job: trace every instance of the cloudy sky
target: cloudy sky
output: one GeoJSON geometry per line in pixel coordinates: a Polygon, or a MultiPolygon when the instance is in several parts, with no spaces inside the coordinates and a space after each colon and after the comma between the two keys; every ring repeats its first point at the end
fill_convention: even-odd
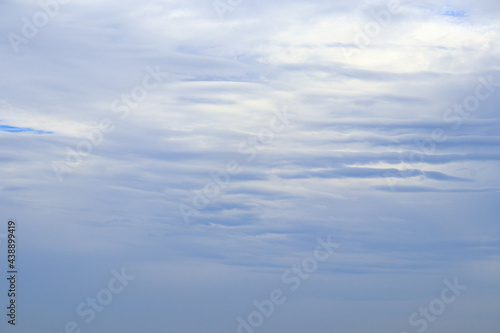
{"type": "Polygon", "coordinates": [[[149,0],[140,2],[128,0],[7,0],[0,3],[0,163],[1,271],[6,276],[6,235],[8,219],[17,221],[18,281],[16,327],[6,323],[7,281],[1,282],[2,332],[174,332],[185,333],[280,332],[303,333],[414,332],[499,333],[500,251],[499,199],[500,3],[496,0],[417,1],[235,0],[149,0]],[[281,290],[285,299],[267,316],[253,304],[269,300],[273,290],[281,290]],[[315,252],[321,242],[337,244],[333,252],[326,246],[315,252]]]}

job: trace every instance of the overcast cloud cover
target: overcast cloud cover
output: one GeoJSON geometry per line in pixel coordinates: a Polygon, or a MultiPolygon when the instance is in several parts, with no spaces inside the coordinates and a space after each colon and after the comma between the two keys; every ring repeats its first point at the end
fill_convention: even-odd
{"type": "MultiPolygon", "coordinates": [[[[0,213],[4,234],[8,218],[18,221],[19,278],[18,324],[11,328],[2,309],[1,332],[63,332],[68,321],[77,323],[82,332],[131,332],[237,333],[238,317],[246,318],[276,288],[283,290],[287,299],[254,331],[299,333],[420,332],[424,324],[410,325],[409,316],[442,295],[445,279],[468,286],[466,290],[425,326],[425,332],[500,332],[500,249],[499,200],[500,4],[497,0],[417,1],[358,1],[282,0],[204,1],[61,0],[46,23],[33,30],[23,27],[36,16],[44,24],[39,1],[17,0],[0,3],[0,139],[0,213]],[[283,280],[284,272],[311,256],[319,241],[328,237],[340,246],[294,291],[283,280]],[[121,269],[136,277],[88,322],[75,309],[89,297],[95,297],[121,269]],[[230,175],[227,164],[240,167],[230,175]],[[132,92],[141,98],[124,101],[132,92]]],[[[7,282],[3,279],[0,299],[5,310],[7,282]]],[[[5,238],[1,238],[2,257],[6,257],[5,238]]]]}

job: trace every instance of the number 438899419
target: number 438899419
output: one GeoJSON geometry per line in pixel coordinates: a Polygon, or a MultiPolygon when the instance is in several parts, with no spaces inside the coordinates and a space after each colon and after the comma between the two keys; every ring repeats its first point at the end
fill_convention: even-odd
{"type": "Polygon", "coordinates": [[[14,269],[15,267],[15,255],[16,251],[15,234],[15,222],[13,221],[9,221],[8,226],[8,260],[10,269],[14,269]]]}

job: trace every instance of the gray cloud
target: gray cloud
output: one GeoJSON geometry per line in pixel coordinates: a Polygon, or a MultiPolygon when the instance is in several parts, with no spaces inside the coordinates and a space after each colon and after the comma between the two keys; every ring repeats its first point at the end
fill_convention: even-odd
{"type": "Polygon", "coordinates": [[[401,8],[388,25],[361,47],[354,38],[388,4],[384,1],[244,1],[220,17],[211,1],[69,1],[15,53],[7,34],[22,34],[24,16],[29,20],[41,9],[37,1],[25,0],[0,3],[0,48],[2,52],[0,92],[0,163],[1,167],[0,206],[3,221],[15,217],[19,222],[22,254],[24,311],[41,315],[23,319],[21,330],[61,331],[68,320],[77,320],[75,306],[104,287],[111,269],[125,265],[138,277],[91,325],[82,327],[86,332],[119,331],[235,332],[237,317],[250,313],[254,299],[263,300],[273,288],[289,288],[281,280],[282,273],[315,250],[316,238],[330,234],[342,245],[337,254],[319,267],[299,292],[289,295],[288,303],[258,330],[265,332],[330,332],[333,325],[343,332],[379,330],[401,332],[408,321],[408,315],[436,296],[443,279],[459,275],[471,286],[469,301],[455,304],[438,322],[447,330],[462,333],[499,326],[494,312],[473,312],[495,308],[489,297],[498,298],[498,241],[499,87],[481,88],[491,95],[479,101],[476,111],[448,111],[475,94],[481,78],[492,77],[499,82],[498,1],[401,1],[401,8]],[[194,207],[193,198],[214,180],[210,173],[223,171],[232,159],[242,168],[186,225],[179,211],[180,202],[194,207]],[[165,78],[137,102],[128,103],[130,113],[123,119],[115,106],[127,107],[126,98],[143,85],[149,68],[157,68],[165,78]],[[287,128],[264,137],[276,112],[286,108],[291,115],[287,128]],[[107,118],[115,128],[97,141],[88,137],[107,118]],[[75,152],[90,143],[93,149],[74,167],[68,167],[75,152]],[[69,168],[59,183],[53,161],[69,168]],[[433,132],[440,129],[447,139],[434,140],[433,132]],[[51,311],[39,309],[48,299],[51,311]],[[461,318],[483,319],[463,324],[461,318]],[[348,60],[345,50],[355,52],[348,60]]]}

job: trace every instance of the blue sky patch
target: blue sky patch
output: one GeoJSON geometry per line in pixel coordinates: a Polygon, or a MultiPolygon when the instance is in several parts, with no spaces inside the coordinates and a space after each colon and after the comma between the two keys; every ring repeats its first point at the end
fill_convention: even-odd
{"type": "Polygon", "coordinates": [[[456,10],[448,9],[442,12],[444,16],[459,17],[464,17],[468,16],[468,12],[464,10],[456,10]]]}
{"type": "Polygon", "coordinates": [[[37,130],[30,128],[24,128],[12,126],[4,125],[0,125],[0,131],[2,131],[14,133],[27,132],[31,132],[37,134],[51,134],[54,132],[49,131],[45,131],[37,130]]]}

